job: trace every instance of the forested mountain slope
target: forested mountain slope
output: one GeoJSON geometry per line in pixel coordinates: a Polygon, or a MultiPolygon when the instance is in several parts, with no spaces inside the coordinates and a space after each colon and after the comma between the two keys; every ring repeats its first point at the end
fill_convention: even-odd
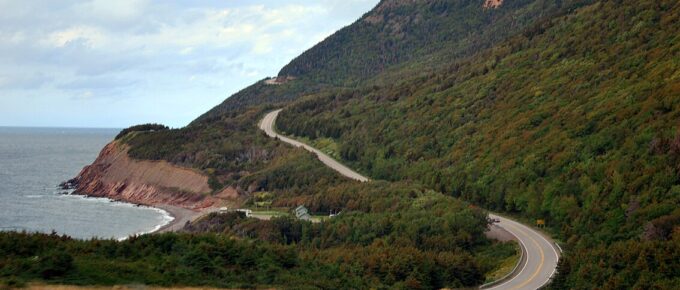
{"type": "MultiPolygon", "coordinates": [[[[214,120],[248,106],[282,103],[310,94],[344,87],[354,89],[358,86],[370,86],[381,72],[405,63],[427,70],[447,64],[452,60],[468,56],[482,49],[489,47],[525,30],[541,20],[564,14],[588,3],[593,0],[519,0],[509,1],[495,9],[484,7],[484,0],[469,1],[431,0],[414,1],[410,0],[383,0],[377,6],[351,25],[337,32],[296,58],[279,72],[279,77],[295,77],[295,81],[276,86],[266,86],[262,81],[239,92],[197,119],[193,124],[214,120]]],[[[397,68],[395,74],[402,69],[397,68]]]]}
{"type": "Polygon", "coordinates": [[[283,131],[323,142],[336,150],[337,156],[375,178],[418,181],[430,187],[499,211],[512,213],[531,219],[545,219],[553,231],[566,242],[567,250],[554,288],[672,288],[680,283],[680,165],[680,24],[680,4],[676,1],[625,1],[599,1],[562,16],[546,20],[498,45],[467,58],[452,59],[449,68],[409,79],[392,79],[393,85],[375,86],[358,94],[338,92],[321,93],[297,102],[282,111],[278,125],[283,131]]]}
{"type": "MultiPolygon", "coordinates": [[[[107,280],[159,284],[238,286],[286,285],[293,282],[311,288],[342,286],[424,288],[474,286],[500,263],[488,257],[508,257],[508,245],[495,244],[483,237],[484,213],[466,202],[528,220],[545,219],[549,229],[567,250],[552,287],[556,289],[671,289],[680,284],[680,36],[680,4],[673,0],[557,0],[506,0],[497,8],[484,8],[484,0],[384,0],[365,16],[290,62],[279,75],[296,77],[276,86],[259,82],[229,98],[185,128],[150,132],[133,132],[119,137],[134,159],[166,160],[208,174],[212,191],[228,186],[238,189],[245,204],[253,204],[258,193],[271,193],[273,207],[293,207],[305,203],[314,214],[340,210],[349,213],[322,227],[285,219],[262,222],[236,217],[212,217],[189,228],[229,235],[228,240],[213,236],[148,238],[117,244],[83,243],[43,236],[0,235],[0,251],[19,240],[69,249],[76,270],[48,279],[100,283],[96,269],[110,259],[127,274],[107,280]],[[284,132],[303,137],[378,181],[364,184],[344,180],[307,154],[265,137],[256,125],[266,111],[284,106],[277,125],[284,132]],[[106,249],[141,247],[156,255],[121,257],[106,249]],[[166,271],[140,266],[148,264],[176,265],[179,260],[187,265],[166,271]],[[226,243],[238,249],[226,254],[213,252],[226,243]],[[178,254],[167,249],[174,243],[190,250],[178,254]],[[252,239],[264,255],[245,250],[252,239]],[[220,275],[237,279],[223,282],[220,275]]],[[[1,251],[0,275],[41,275],[43,265],[29,260],[38,255],[50,257],[53,251],[37,246],[17,252],[1,251]],[[28,265],[30,272],[3,265],[28,265]]]]}
{"type": "Polygon", "coordinates": [[[530,25],[538,18],[550,15],[579,1],[542,1],[526,0],[508,1],[497,9],[488,9],[483,6],[481,1],[453,1],[431,0],[416,1],[404,0],[383,0],[375,8],[353,24],[337,32],[321,43],[299,56],[281,70],[280,76],[306,77],[322,83],[353,84],[382,71],[389,66],[445,50],[447,56],[452,58],[465,56],[498,42],[530,25]]]}

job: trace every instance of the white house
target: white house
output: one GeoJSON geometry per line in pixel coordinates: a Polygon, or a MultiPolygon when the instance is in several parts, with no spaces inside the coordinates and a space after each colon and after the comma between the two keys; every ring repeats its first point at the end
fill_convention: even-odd
{"type": "Polygon", "coordinates": [[[294,209],[295,216],[299,219],[308,221],[311,220],[311,216],[308,212],[308,209],[302,205],[301,205],[294,209]]]}

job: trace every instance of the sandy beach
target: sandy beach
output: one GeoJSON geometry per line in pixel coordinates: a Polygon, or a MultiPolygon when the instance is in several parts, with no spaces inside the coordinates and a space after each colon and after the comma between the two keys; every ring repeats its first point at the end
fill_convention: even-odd
{"type": "Polygon", "coordinates": [[[188,209],[180,207],[169,205],[161,204],[163,205],[154,205],[154,207],[159,208],[168,212],[173,218],[171,222],[152,233],[156,233],[173,232],[181,230],[184,227],[186,223],[193,221],[201,217],[210,213],[219,210],[216,208],[208,208],[198,211],[188,209]]]}
{"type": "Polygon", "coordinates": [[[163,226],[153,233],[157,233],[172,232],[177,231],[183,228],[186,223],[191,221],[197,218],[203,214],[201,212],[170,205],[153,205],[169,213],[173,218],[173,220],[167,224],[163,226]]]}

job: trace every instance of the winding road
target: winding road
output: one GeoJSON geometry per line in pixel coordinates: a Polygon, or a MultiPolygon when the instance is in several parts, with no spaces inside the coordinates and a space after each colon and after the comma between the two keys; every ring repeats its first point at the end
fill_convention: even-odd
{"type": "MultiPolygon", "coordinates": [[[[559,258],[559,250],[551,240],[539,232],[527,226],[513,220],[489,213],[489,218],[499,220],[490,229],[500,228],[512,234],[518,240],[523,252],[522,258],[513,273],[508,277],[482,288],[498,290],[505,289],[513,290],[536,289],[540,288],[548,283],[555,272],[559,258]]],[[[369,181],[369,179],[345,166],[319,150],[308,145],[276,133],[274,124],[281,109],[267,113],[260,123],[260,127],[267,135],[297,147],[301,147],[316,154],[320,161],[341,174],[349,178],[363,182],[369,181]]]]}
{"type": "Polygon", "coordinates": [[[369,179],[356,172],[340,163],[334,159],[319,150],[301,142],[292,139],[278,134],[275,132],[274,127],[275,121],[278,115],[281,111],[281,109],[269,113],[264,117],[260,123],[260,129],[264,131],[269,136],[273,138],[277,138],[282,141],[297,147],[301,147],[308,151],[315,153],[321,162],[345,176],[349,178],[363,182],[369,181],[369,179]]]}
{"type": "Polygon", "coordinates": [[[489,218],[499,220],[499,222],[494,224],[515,236],[523,251],[523,256],[514,275],[507,279],[488,287],[483,288],[496,290],[507,289],[515,290],[524,289],[536,289],[540,288],[548,283],[555,272],[559,258],[559,251],[552,241],[539,232],[516,221],[493,214],[489,214],[489,218]]]}

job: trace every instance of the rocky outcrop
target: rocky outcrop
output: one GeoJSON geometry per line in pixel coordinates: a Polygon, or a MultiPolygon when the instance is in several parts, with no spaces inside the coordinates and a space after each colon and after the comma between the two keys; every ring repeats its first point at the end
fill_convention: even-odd
{"type": "Polygon", "coordinates": [[[483,3],[483,7],[489,9],[493,9],[497,8],[501,6],[503,2],[503,0],[486,0],[484,4],[483,3]]]}
{"type": "Polygon", "coordinates": [[[220,206],[226,202],[238,198],[238,192],[232,188],[228,188],[214,195],[210,194],[211,190],[208,184],[208,176],[192,169],[177,166],[164,161],[152,161],[134,160],[127,155],[127,146],[114,141],[105,147],[93,164],[85,167],[78,176],[69,182],[75,185],[75,193],[96,197],[104,197],[127,202],[148,205],[171,205],[196,210],[220,206]]]}

